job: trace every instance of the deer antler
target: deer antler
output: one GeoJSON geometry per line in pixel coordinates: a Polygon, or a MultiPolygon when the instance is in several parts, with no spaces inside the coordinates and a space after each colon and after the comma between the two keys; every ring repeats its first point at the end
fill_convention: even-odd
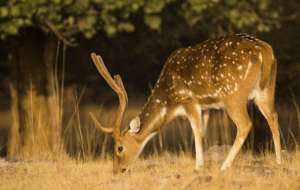
{"type": "Polygon", "coordinates": [[[114,75],[114,77],[112,77],[104,64],[104,63],[100,55],[94,54],[96,53],[91,53],[91,57],[93,62],[101,76],[102,76],[111,88],[117,93],[119,100],[119,104],[118,111],[116,115],[116,118],[114,122],[114,127],[106,128],[108,127],[103,127],[103,126],[96,118],[91,112],[90,115],[96,127],[107,133],[113,133],[115,137],[119,137],[120,133],[121,124],[126,107],[128,100],[127,94],[121,78],[120,75],[114,75]]]}

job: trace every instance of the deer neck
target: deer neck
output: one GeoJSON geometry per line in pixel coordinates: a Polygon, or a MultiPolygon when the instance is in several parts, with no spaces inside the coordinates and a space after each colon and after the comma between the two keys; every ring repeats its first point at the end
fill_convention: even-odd
{"type": "Polygon", "coordinates": [[[148,99],[146,103],[142,109],[139,115],[141,123],[141,129],[139,133],[140,139],[143,140],[148,139],[146,138],[153,137],[155,133],[156,134],[160,127],[165,124],[168,110],[167,104],[168,104],[167,100],[163,98],[163,94],[157,92],[157,93],[154,92],[148,99]]]}

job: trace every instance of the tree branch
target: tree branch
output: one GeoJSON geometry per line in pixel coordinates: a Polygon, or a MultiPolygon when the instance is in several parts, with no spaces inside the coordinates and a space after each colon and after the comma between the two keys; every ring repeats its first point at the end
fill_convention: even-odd
{"type": "Polygon", "coordinates": [[[59,32],[55,27],[49,20],[45,20],[44,22],[49,29],[54,33],[56,37],[60,40],[66,45],[72,47],[76,46],[77,44],[70,41],[59,32]]]}

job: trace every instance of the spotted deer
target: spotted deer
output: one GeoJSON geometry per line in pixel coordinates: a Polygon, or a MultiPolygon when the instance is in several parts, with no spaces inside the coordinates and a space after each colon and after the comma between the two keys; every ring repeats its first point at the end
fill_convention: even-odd
{"type": "Polygon", "coordinates": [[[274,97],[277,67],[272,48],[269,44],[265,42],[246,34],[236,34],[230,36],[207,40],[197,45],[179,49],[175,51],[169,56],[147,101],[138,115],[130,122],[128,127],[121,131],[121,125],[127,102],[127,95],[122,81],[119,75],[111,77],[100,56],[92,52],[91,57],[100,74],[117,94],[119,98],[119,107],[114,123],[111,127],[104,127],[91,112],[91,117],[96,127],[107,133],[111,133],[115,141],[113,168],[114,173],[125,172],[130,164],[139,156],[145,145],[157,132],[162,126],[178,116],[185,116],[189,121],[194,135],[196,158],[196,169],[200,169],[204,164],[202,140],[209,116],[209,109],[224,109],[237,127],[237,132],[235,140],[231,149],[221,168],[223,170],[230,167],[252,127],[252,123],[247,112],[247,104],[249,100],[253,100],[269,124],[272,133],[275,149],[277,163],[281,164],[281,150],[279,129],[277,115],[274,105],[274,97]]]}

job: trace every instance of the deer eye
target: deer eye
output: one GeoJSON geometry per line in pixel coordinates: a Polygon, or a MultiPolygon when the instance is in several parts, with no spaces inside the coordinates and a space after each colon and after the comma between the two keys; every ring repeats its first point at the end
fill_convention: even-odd
{"type": "Polygon", "coordinates": [[[123,150],[123,146],[118,146],[118,148],[117,149],[120,154],[123,150]]]}

